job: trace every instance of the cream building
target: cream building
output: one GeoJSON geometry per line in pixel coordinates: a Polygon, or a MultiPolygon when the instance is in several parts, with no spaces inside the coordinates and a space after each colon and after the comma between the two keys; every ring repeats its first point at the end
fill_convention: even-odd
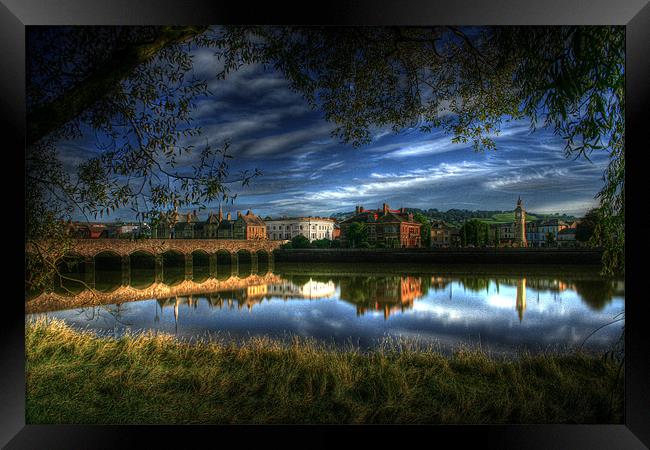
{"type": "Polygon", "coordinates": [[[334,223],[334,219],[315,217],[299,217],[297,218],[265,219],[268,239],[275,240],[289,240],[301,234],[311,241],[323,239],[333,239],[334,223]]]}

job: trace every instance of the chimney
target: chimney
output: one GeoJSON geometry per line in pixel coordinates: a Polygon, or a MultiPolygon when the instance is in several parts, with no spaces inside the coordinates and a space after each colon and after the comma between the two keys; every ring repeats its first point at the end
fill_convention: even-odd
{"type": "Polygon", "coordinates": [[[383,203],[383,214],[386,215],[388,214],[389,208],[387,204],[385,203],[383,203]]]}
{"type": "Polygon", "coordinates": [[[227,220],[230,221],[231,219],[231,214],[229,211],[227,214],[227,220]]]}
{"type": "Polygon", "coordinates": [[[218,216],[220,223],[223,219],[222,207],[220,203],[219,212],[219,216],[218,216]]]}

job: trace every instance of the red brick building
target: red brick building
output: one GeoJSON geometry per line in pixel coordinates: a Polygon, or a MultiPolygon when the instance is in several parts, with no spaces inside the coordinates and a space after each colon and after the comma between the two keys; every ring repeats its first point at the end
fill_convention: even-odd
{"type": "Polygon", "coordinates": [[[361,206],[357,207],[354,216],[347,219],[340,223],[342,245],[347,246],[349,241],[348,238],[348,231],[351,224],[356,222],[365,224],[367,231],[368,239],[368,243],[374,246],[390,248],[413,248],[421,246],[421,224],[413,220],[413,214],[406,212],[405,207],[398,210],[391,210],[388,205],[384,202],[382,209],[372,210],[366,210],[361,206]]]}

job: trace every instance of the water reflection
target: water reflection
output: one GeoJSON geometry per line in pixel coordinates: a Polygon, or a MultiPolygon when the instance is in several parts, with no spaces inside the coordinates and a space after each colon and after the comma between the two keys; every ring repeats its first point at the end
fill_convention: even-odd
{"type": "MultiPolygon", "coordinates": [[[[214,267],[203,266],[195,260],[189,276],[187,268],[169,265],[158,276],[149,268],[129,268],[129,284],[113,270],[94,270],[95,291],[84,289],[75,293],[54,291],[27,302],[27,311],[61,318],[74,325],[119,334],[127,330],[151,330],[175,333],[182,338],[194,338],[209,332],[225,333],[234,338],[255,335],[280,336],[295,334],[333,342],[353,342],[369,346],[382,337],[415,337],[448,345],[478,341],[502,349],[526,348],[532,350],[553,346],[574,344],[624,310],[624,281],[602,278],[595,272],[559,272],[537,273],[515,270],[511,273],[473,274],[467,271],[427,273],[398,270],[360,274],[355,271],[330,269],[318,272],[284,270],[281,266],[271,273],[267,268],[218,264],[214,267]]],[[[596,348],[605,347],[616,341],[620,329],[610,327],[597,334],[589,344],[596,348]]]]}

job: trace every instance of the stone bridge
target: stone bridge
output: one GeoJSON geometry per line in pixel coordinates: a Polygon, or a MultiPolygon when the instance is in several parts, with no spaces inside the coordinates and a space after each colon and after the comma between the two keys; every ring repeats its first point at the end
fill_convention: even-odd
{"type": "Polygon", "coordinates": [[[201,251],[211,255],[219,251],[225,251],[232,254],[241,251],[246,251],[250,253],[265,252],[269,255],[287,241],[271,240],[236,240],[214,239],[146,239],[138,240],[116,239],[75,239],[73,245],[72,252],[83,257],[93,257],[101,253],[108,252],[122,256],[128,256],[136,252],[142,252],[154,255],[160,255],[166,252],[173,251],[185,255],[189,255],[196,251],[201,251]]]}

